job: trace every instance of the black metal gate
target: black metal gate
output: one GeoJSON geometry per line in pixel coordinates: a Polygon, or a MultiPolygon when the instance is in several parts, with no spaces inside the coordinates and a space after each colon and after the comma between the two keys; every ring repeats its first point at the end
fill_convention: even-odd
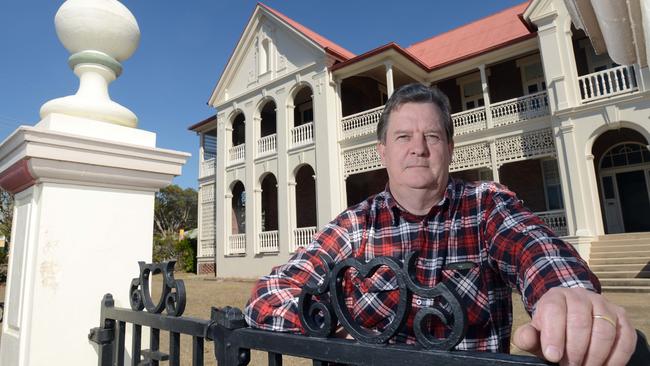
{"type": "MultiPolygon", "coordinates": [[[[130,351],[131,365],[155,366],[162,362],[180,366],[180,335],[192,336],[192,365],[203,365],[205,340],[214,342],[215,358],[220,366],[247,365],[250,361],[250,350],[267,351],[269,365],[282,365],[282,355],[288,355],[312,359],[314,365],[443,365],[460,366],[483,365],[546,365],[547,363],[534,357],[480,352],[449,351],[464,338],[467,323],[466,316],[457,297],[443,282],[433,288],[423,288],[412,281],[408,271],[414,257],[408,257],[404,264],[392,258],[381,257],[364,264],[349,258],[334,267],[321,287],[303,289],[299,303],[300,319],[308,335],[287,334],[253,329],[248,327],[240,310],[232,307],[220,309],[212,308],[209,320],[181,316],[185,308],[186,298],[185,288],[182,280],[175,280],[173,273],[174,262],[151,264],[140,263],[140,275],[132,281],[130,292],[130,309],[116,308],[112,297],[109,293],[102,299],[100,327],[91,329],[89,339],[98,345],[99,366],[124,365],[127,322],[133,326],[130,351]],[[402,296],[397,317],[404,320],[411,307],[407,306],[413,293],[429,298],[442,297],[451,308],[435,307],[422,309],[416,314],[414,327],[418,345],[391,344],[387,343],[401,325],[399,321],[394,322],[381,333],[370,332],[351,321],[342,299],[336,297],[344,271],[350,267],[356,267],[361,273],[370,274],[380,266],[388,266],[396,275],[402,296]],[[435,339],[423,331],[420,324],[426,316],[436,316],[451,328],[451,333],[447,339],[435,339]],[[158,273],[163,275],[162,293],[157,305],[152,302],[148,277],[158,273]],[[339,323],[355,339],[342,339],[329,337],[339,323]],[[169,331],[169,353],[160,352],[160,331],[169,331]],[[142,327],[149,328],[149,348],[142,349],[142,327]],[[315,296],[329,294],[330,302],[315,302],[315,296]]],[[[628,365],[650,365],[650,350],[643,334],[637,331],[639,335],[636,352],[628,365]]]]}

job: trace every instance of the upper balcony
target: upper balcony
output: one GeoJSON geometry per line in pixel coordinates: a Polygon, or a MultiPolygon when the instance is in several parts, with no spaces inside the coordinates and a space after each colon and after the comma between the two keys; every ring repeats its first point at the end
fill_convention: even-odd
{"type": "Polygon", "coordinates": [[[216,165],[215,167],[216,162],[216,158],[210,158],[212,159],[205,160],[200,163],[199,174],[199,179],[205,178],[214,175],[215,173],[216,165]]]}
{"type": "MultiPolygon", "coordinates": [[[[493,104],[488,107],[480,107],[452,114],[452,119],[456,136],[461,136],[485,130],[519,123],[541,117],[548,116],[550,112],[547,91],[535,93],[493,104]],[[488,112],[490,117],[492,126],[488,123],[488,112]]],[[[384,106],[380,106],[366,111],[345,117],[341,120],[340,129],[341,141],[374,134],[384,106]]]]}

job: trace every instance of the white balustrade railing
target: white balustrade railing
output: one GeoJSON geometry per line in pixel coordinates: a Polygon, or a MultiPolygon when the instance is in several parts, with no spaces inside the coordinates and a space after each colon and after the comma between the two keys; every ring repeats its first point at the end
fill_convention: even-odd
{"type": "Polygon", "coordinates": [[[236,234],[228,236],[228,246],[226,249],[226,255],[237,255],[246,253],[246,234],[236,234]]]}
{"type": "Polygon", "coordinates": [[[382,113],[384,106],[380,106],[375,108],[351,115],[342,118],[341,123],[341,139],[343,140],[365,135],[376,133],[376,129],[382,113]]]}
{"type": "Polygon", "coordinates": [[[276,153],[276,134],[272,134],[258,139],[257,144],[258,149],[257,151],[259,156],[269,154],[276,153]]]}
{"type": "Polygon", "coordinates": [[[313,143],[314,139],[313,138],[314,134],[313,133],[313,121],[305,124],[295,127],[291,129],[291,146],[293,147],[313,143]]]}
{"type": "Polygon", "coordinates": [[[544,116],[549,115],[549,110],[548,95],[546,91],[536,93],[492,104],[490,107],[493,125],[496,127],[508,125],[544,116]]]}
{"type": "Polygon", "coordinates": [[[197,257],[213,257],[214,255],[214,241],[212,240],[201,240],[201,242],[199,246],[198,245],[198,250],[197,257]]]}
{"type": "Polygon", "coordinates": [[[211,158],[211,159],[201,162],[200,167],[199,178],[202,178],[210,176],[215,174],[215,168],[216,160],[215,158],[211,158]]]}
{"type": "Polygon", "coordinates": [[[229,149],[229,162],[232,163],[239,162],[243,162],[245,159],[245,144],[240,144],[229,149]]]}
{"type": "Polygon", "coordinates": [[[303,227],[294,229],[293,234],[293,239],[292,246],[290,249],[291,253],[295,252],[299,247],[306,247],[311,241],[317,230],[317,227],[303,227]]]}
{"type": "Polygon", "coordinates": [[[454,135],[458,136],[483,130],[487,128],[486,115],[485,107],[480,107],[457,113],[451,115],[454,128],[454,135]]]}
{"type": "Polygon", "coordinates": [[[568,232],[566,214],[565,210],[559,210],[546,211],[534,213],[541,218],[546,224],[548,226],[554,231],[556,235],[561,236],[567,236],[568,232]]]}
{"type": "Polygon", "coordinates": [[[619,66],[616,67],[578,77],[578,81],[582,102],[587,102],[609,97],[638,90],[638,86],[636,78],[636,71],[634,66],[619,66]]]}
{"type": "Polygon", "coordinates": [[[258,236],[259,244],[259,253],[277,252],[279,251],[278,238],[278,230],[268,231],[260,232],[258,236]]]}

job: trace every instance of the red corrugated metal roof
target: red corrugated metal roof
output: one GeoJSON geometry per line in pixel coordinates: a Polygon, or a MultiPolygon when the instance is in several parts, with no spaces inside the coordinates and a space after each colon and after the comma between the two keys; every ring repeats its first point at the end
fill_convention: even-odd
{"type": "Polygon", "coordinates": [[[530,1],[525,2],[484,18],[462,26],[447,32],[417,43],[407,48],[408,51],[432,69],[458,61],[533,36],[534,32],[529,29],[520,17],[528,6],[530,1]]]}
{"type": "Polygon", "coordinates": [[[334,55],[338,57],[343,61],[355,56],[355,54],[351,52],[313,31],[288,17],[276,10],[258,1],[258,5],[259,5],[272,13],[290,25],[298,31],[334,55]]]}

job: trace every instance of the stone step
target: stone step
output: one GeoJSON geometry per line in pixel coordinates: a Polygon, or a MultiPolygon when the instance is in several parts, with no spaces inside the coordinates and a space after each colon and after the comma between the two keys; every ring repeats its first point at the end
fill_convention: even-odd
{"type": "Polygon", "coordinates": [[[650,257],[622,257],[618,258],[598,258],[590,259],[589,264],[592,265],[598,265],[621,264],[639,264],[650,265],[650,257]]]}
{"type": "Polygon", "coordinates": [[[645,287],[625,286],[603,286],[602,289],[603,292],[614,292],[635,293],[650,293],[650,287],[645,287]]]}
{"type": "Polygon", "coordinates": [[[606,278],[610,279],[617,278],[625,278],[629,279],[638,278],[650,278],[650,271],[599,271],[594,273],[600,278],[606,278]]]}
{"type": "Polygon", "coordinates": [[[636,244],[627,244],[619,245],[621,244],[603,245],[592,245],[591,250],[592,255],[595,253],[619,252],[626,251],[650,251],[650,242],[646,243],[636,244]]]}
{"type": "Polygon", "coordinates": [[[631,258],[642,257],[640,258],[649,257],[650,259],[650,250],[648,251],[623,251],[601,252],[592,252],[590,255],[590,260],[600,259],[615,258],[631,258]]]}
{"type": "Polygon", "coordinates": [[[589,266],[591,270],[595,272],[610,271],[636,271],[638,272],[646,270],[650,270],[650,264],[645,263],[627,264],[598,264],[590,263],[589,266]]]}
{"type": "Polygon", "coordinates": [[[603,240],[595,241],[591,242],[591,246],[596,248],[609,247],[613,247],[621,245],[637,245],[650,244],[650,239],[626,239],[622,240],[603,240]]]}
{"type": "Polygon", "coordinates": [[[633,278],[629,279],[625,278],[599,278],[601,286],[605,286],[609,287],[613,286],[630,287],[648,287],[650,290],[650,278],[633,278]]]}
{"type": "Polygon", "coordinates": [[[638,232],[636,233],[630,233],[612,234],[602,235],[597,237],[597,241],[602,241],[634,239],[646,239],[650,240],[650,232],[638,232]]]}

